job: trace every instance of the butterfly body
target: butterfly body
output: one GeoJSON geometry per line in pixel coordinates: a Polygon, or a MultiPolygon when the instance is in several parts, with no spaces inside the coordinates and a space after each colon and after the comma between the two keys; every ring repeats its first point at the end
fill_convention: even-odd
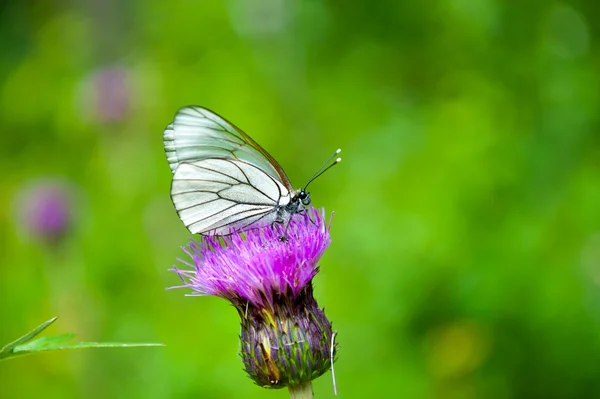
{"type": "Polygon", "coordinates": [[[257,143],[237,127],[211,111],[197,106],[188,106],[178,111],[173,122],[166,127],[163,137],[167,159],[173,174],[171,197],[178,214],[190,232],[208,235],[226,235],[235,230],[242,230],[265,224],[284,223],[293,215],[302,212],[310,203],[310,194],[303,189],[294,190],[287,176],[279,164],[257,143]]]}

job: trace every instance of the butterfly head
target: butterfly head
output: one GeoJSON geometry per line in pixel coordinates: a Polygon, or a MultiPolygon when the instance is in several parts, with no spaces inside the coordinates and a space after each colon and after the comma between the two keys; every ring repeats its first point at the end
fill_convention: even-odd
{"type": "Polygon", "coordinates": [[[311,202],[310,195],[311,194],[303,189],[300,189],[297,195],[298,198],[305,207],[309,206],[311,202]]]}
{"type": "Polygon", "coordinates": [[[296,190],[291,200],[284,208],[287,213],[291,214],[295,214],[303,212],[305,207],[309,206],[311,202],[310,198],[310,194],[304,189],[296,190]]]}

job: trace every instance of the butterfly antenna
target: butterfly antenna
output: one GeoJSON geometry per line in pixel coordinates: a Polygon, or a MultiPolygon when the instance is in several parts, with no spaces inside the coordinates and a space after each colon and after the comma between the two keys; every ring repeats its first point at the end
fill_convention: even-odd
{"type": "Polygon", "coordinates": [[[324,163],[315,173],[309,180],[306,185],[305,184],[304,190],[306,190],[310,183],[327,171],[329,169],[339,163],[342,159],[338,157],[334,161],[334,159],[341,151],[341,149],[337,149],[324,163]]]}

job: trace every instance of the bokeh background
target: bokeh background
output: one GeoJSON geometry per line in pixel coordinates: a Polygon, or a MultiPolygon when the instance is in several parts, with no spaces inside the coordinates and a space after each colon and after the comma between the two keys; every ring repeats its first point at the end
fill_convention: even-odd
{"type": "MultiPolygon", "coordinates": [[[[340,398],[389,397],[416,398],[587,398],[600,397],[600,6],[597,1],[433,0],[335,2],[311,0],[145,1],[11,1],[0,6],[0,315],[0,342],[6,343],[53,316],[61,316],[47,334],[73,331],[83,340],[166,343],[164,348],[86,350],[25,357],[0,364],[3,398],[285,398],[287,391],[267,391],[253,385],[243,372],[238,350],[239,317],[223,299],[185,297],[186,290],[164,290],[179,283],[176,275],[168,271],[191,236],[176,215],[169,198],[170,172],[162,150],[161,133],[179,107],[193,103],[211,108],[240,126],[276,157],[299,187],[338,146],[345,160],[311,186],[314,204],[335,212],[332,245],[321,261],[322,270],[315,280],[317,298],[336,328],[341,348],[336,370],[340,398]]],[[[315,381],[316,397],[333,397],[330,373],[315,381]]]]}

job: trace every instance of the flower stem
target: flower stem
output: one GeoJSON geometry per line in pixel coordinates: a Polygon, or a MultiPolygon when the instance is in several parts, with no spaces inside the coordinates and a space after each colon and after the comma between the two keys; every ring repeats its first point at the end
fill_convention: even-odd
{"type": "Polygon", "coordinates": [[[291,399],[313,399],[313,395],[312,384],[311,382],[307,382],[302,384],[288,387],[289,389],[291,399]]]}

